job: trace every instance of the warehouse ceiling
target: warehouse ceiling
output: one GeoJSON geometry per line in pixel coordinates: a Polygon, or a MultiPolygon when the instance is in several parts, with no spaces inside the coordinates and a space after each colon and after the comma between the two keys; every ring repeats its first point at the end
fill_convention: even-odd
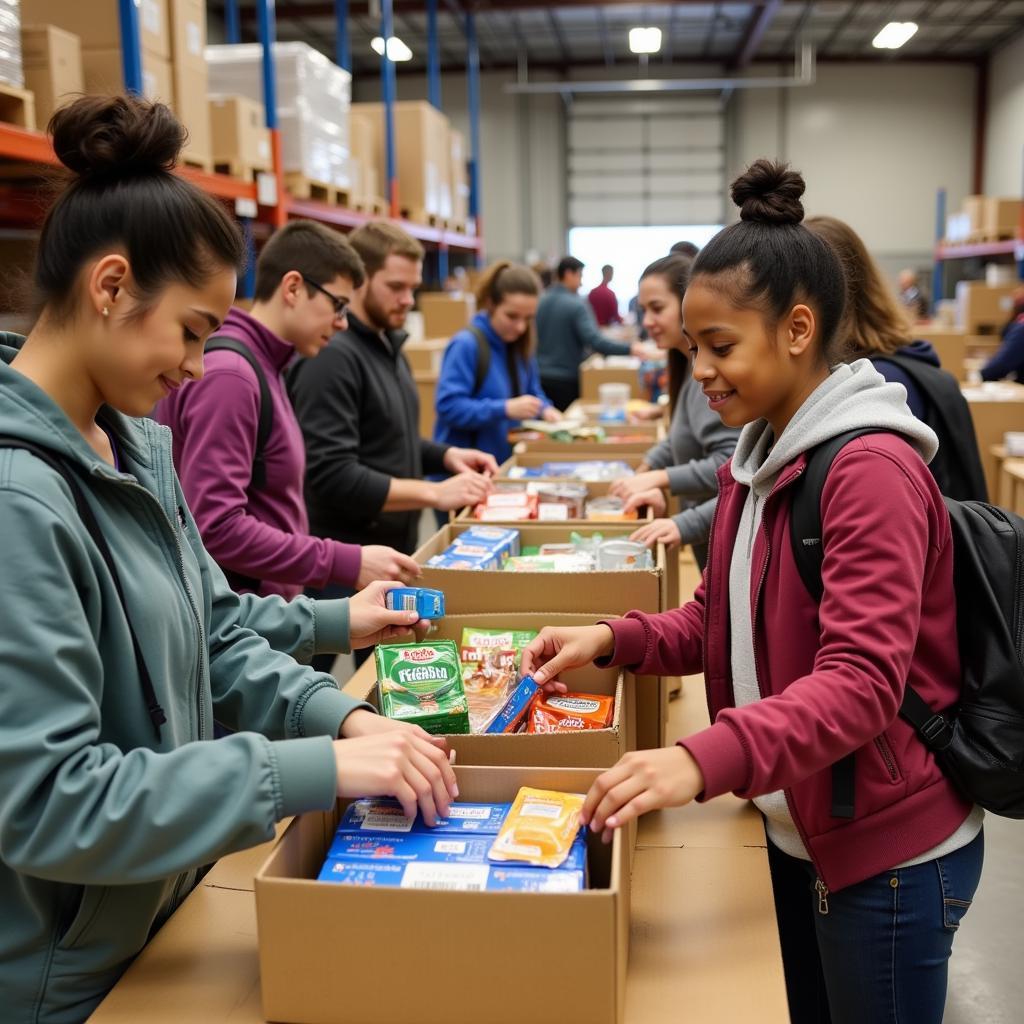
{"type": "MultiPolygon", "coordinates": [[[[463,13],[475,10],[482,69],[566,70],[569,66],[637,70],[640,59],[629,51],[628,30],[636,26],[657,26],[663,31],[662,51],[648,58],[651,67],[700,64],[736,70],[754,62],[791,61],[798,41],[813,42],[820,61],[880,60],[885,61],[932,60],[977,61],[1024,28],[1024,0],[898,0],[894,2],[815,2],[772,0],[757,2],[594,3],[575,0],[438,0],[438,28],[443,71],[462,70],[467,62],[463,13]],[[919,25],[917,33],[898,52],[873,49],[872,38],[889,21],[912,21],[919,25]]],[[[278,39],[306,41],[333,58],[335,53],[334,3],[277,0],[278,39]]],[[[370,39],[381,34],[376,0],[351,0],[349,24],[353,71],[358,76],[377,72],[380,59],[370,48],[370,39]]],[[[394,0],[395,34],[413,50],[413,60],[396,65],[400,74],[424,71],[427,51],[426,4],[420,0],[394,0]]],[[[241,0],[243,41],[255,40],[256,32],[252,0],[241,0]]],[[[224,8],[210,2],[211,38],[219,38],[224,8]]]]}

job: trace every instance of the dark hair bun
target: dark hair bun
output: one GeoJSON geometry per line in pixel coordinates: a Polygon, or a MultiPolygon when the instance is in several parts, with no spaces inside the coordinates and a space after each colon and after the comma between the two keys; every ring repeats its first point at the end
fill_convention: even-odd
{"type": "Polygon", "coordinates": [[[113,173],[119,177],[167,173],[173,169],[187,137],[185,129],[166,105],[129,95],[83,96],[55,112],[48,125],[56,155],[65,166],[84,179],[113,173]]]}
{"type": "Polygon", "coordinates": [[[750,165],[746,171],[731,184],[731,195],[734,203],[739,207],[741,220],[779,225],[799,224],[804,216],[803,204],[799,201],[805,190],[805,182],[800,174],[789,169],[788,165],[765,159],[759,159],[750,165]]]}

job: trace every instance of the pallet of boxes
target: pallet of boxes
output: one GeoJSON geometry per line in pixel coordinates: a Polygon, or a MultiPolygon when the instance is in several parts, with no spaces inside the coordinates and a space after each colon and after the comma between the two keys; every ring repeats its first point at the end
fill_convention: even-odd
{"type": "MultiPolygon", "coordinates": [[[[210,172],[213,168],[211,131],[207,103],[207,68],[204,56],[206,37],[206,5],[204,0],[139,0],[138,10],[143,96],[169,104],[188,131],[188,140],[181,157],[182,164],[210,172]]],[[[110,2],[93,4],[73,3],[66,0],[21,0],[22,23],[31,28],[35,79],[43,82],[43,60],[53,60],[42,95],[49,114],[67,94],[79,91],[100,94],[124,91],[121,33],[118,4],[110,2]],[[76,77],[80,60],[81,82],[76,77]]]]}
{"type": "MultiPolygon", "coordinates": [[[[454,753],[459,794],[449,816],[433,829],[389,800],[342,801],[332,813],[303,815],[292,824],[255,880],[264,1012],[274,1020],[466,1022],[556,1024],[568,1020],[622,1024],[628,951],[629,883],[636,828],[622,829],[608,846],[578,825],[583,796],[600,773],[634,748],[662,743],[664,716],[657,679],[636,678],[628,671],[591,665],[563,674],[566,694],[544,694],[520,669],[523,648],[547,625],[582,626],[638,608],[653,612],[664,607],[664,551],[633,550],[627,540],[631,524],[612,518],[597,520],[567,506],[560,520],[462,517],[438,532],[415,554],[425,573],[417,586],[393,592],[395,606],[413,609],[431,621],[432,629],[420,642],[379,646],[345,688],[385,714],[444,736],[454,753]],[[340,947],[346,950],[346,968],[367,981],[384,980],[381,952],[397,933],[412,939],[417,949],[400,986],[371,983],[336,1010],[322,987],[294,985],[296,969],[328,972],[340,947]],[[461,964],[458,1000],[424,1001],[420,995],[454,964],[461,964]],[[559,948],[558,971],[537,971],[536,935],[559,948]],[[494,999],[511,974],[534,979],[511,1000],[494,999]],[[438,920],[445,921],[445,943],[427,941],[438,920]],[[589,979],[583,987],[564,985],[566,974],[589,979]]],[[[608,474],[632,468],[583,459],[559,484],[608,483],[608,474]]],[[[525,502],[536,510],[540,498],[532,491],[525,502]]]]}
{"type": "Polygon", "coordinates": [[[971,195],[964,198],[960,211],[947,215],[945,240],[947,244],[973,244],[1006,241],[1020,236],[1021,222],[1021,201],[1019,197],[1001,197],[981,195],[971,195]]]}
{"type": "MultiPolygon", "coordinates": [[[[348,114],[351,94],[351,75],[305,42],[274,43],[274,56],[283,170],[286,190],[295,198],[349,207],[352,191],[348,114]]],[[[219,98],[241,97],[262,107],[262,47],[258,44],[209,45],[206,49],[211,95],[219,98]]],[[[248,175],[266,169],[262,141],[267,138],[259,130],[250,106],[236,103],[223,111],[223,116],[248,138],[245,158],[238,163],[248,175]]],[[[224,150],[220,156],[231,156],[224,150]]]]}

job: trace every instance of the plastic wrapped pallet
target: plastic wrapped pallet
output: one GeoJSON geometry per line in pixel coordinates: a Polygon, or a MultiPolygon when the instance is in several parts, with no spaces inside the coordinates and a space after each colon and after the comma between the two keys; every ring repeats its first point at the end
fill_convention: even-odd
{"type": "MultiPolygon", "coordinates": [[[[351,94],[351,76],[309,45],[299,42],[274,44],[278,113],[284,171],[343,189],[351,188],[349,152],[349,113],[351,94]]],[[[211,93],[241,95],[262,103],[261,45],[257,44],[207,46],[206,57],[209,69],[209,89],[211,93]]]]}
{"type": "Polygon", "coordinates": [[[21,23],[20,0],[0,0],[0,82],[21,88],[24,84],[21,45],[21,23]]]}

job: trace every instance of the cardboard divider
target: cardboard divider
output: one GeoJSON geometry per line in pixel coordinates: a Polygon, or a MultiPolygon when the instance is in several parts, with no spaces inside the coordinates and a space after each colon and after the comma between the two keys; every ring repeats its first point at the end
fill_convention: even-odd
{"type": "MultiPolygon", "coordinates": [[[[611,767],[627,752],[636,749],[636,706],[637,686],[635,677],[616,668],[600,668],[588,665],[559,676],[572,692],[612,695],[616,698],[612,725],[605,729],[562,733],[493,735],[479,734],[446,736],[449,747],[456,751],[456,764],[495,766],[611,767]]],[[[531,613],[507,614],[450,616],[440,621],[426,640],[443,639],[460,643],[463,629],[467,627],[540,631],[545,626],[590,626],[601,617],[588,614],[564,615],[531,613]]],[[[377,681],[372,663],[367,661],[344,688],[347,694],[378,706],[377,681]]]]}
{"type": "MultiPolygon", "coordinates": [[[[595,836],[588,836],[589,890],[579,893],[516,893],[352,887],[314,881],[344,803],[331,812],[305,814],[293,822],[255,877],[255,884],[263,1010],[268,1020],[296,1024],[391,1024],[402,1019],[423,1024],[559,1024],[580,1020],[592,1024],[622,1024],[629,931],[629,836],[618,833],[608,847],[595,836]],[[550,971],[537,971],[543,949],[555,951],[550,971]]],[[[585,793],[601,772],[587,769],[456,767],[461,799],[470,802],[510,802],[521,786],[585,793]]]]}

